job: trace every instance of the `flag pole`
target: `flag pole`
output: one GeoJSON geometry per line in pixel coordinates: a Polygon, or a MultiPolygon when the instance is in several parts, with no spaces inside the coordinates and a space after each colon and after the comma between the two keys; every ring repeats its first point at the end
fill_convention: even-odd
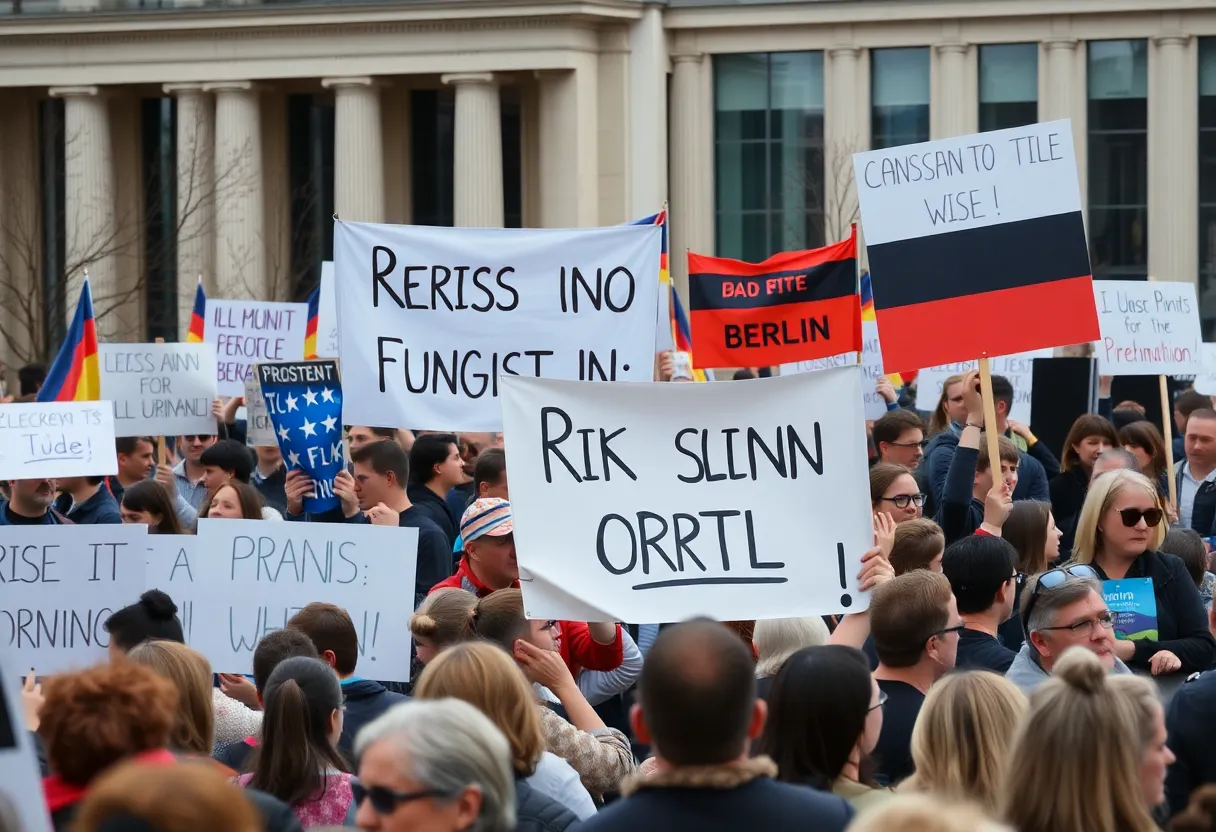
{"type": "Polygon", "coordinates": [[[992,474],[994,485],[998,483],[1001,469],[999,453],[999,438],[992,387],[992,378],[989,360],[987,356],[983,356],[978,360],[985,428],[984,429],[989,459],[989,470],[992,474]]]}
{"type": "MultiPolygon", "coordinates": [[[[157,465],[165,465],[167,461],[167,457],[166,440],[165,436],[162,435],[157,437],[157,465]]],[[[162,337],[158,337],[153,340],[158,344],[163,344],[166,340],[162,337]]]]}
{"type": "MultiPolygon", "coordinates": [[[[1175,480],[1174,469],[1172,409],[1169,394],[1167,376],[1159,373],[1159,386],[1162,414],[1162,432],[1164,440],[1166,461],[1166,468],[1169,500],[1172,507],[1177,508],[1177,485],[1175,480]]],[[[1154,283],[1156,278],[1150,275],[1147,280],[1154,283]]]]}

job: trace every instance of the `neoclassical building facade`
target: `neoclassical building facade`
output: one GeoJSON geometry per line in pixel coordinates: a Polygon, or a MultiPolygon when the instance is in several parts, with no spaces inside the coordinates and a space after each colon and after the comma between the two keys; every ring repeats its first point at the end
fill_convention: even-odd
{"type": "MultiPolygon", "coordinates": [[[[1,0],[0,13],[0,354],[10,366],[51,347],[86,268],[92,280],[104,339],[138,340],[182,335],[199,276],[211,295],[301,299],[332,255],[332,217],[371,222],[540,227],[610,225],[650,214],[669,201],[671,247],[752,259],[838,237],[857,214],[849,158],[853,151],[1059,118],[1071,118],[1094,270],[1100,276],[1194,281],[1199,285],[1206,326],[1216,325],[1216,5],[1209,0],[518,0],[276,0],[1,0]]],[[[684,280],[682,257],[671,257],[678,286],[684,280]]]]}

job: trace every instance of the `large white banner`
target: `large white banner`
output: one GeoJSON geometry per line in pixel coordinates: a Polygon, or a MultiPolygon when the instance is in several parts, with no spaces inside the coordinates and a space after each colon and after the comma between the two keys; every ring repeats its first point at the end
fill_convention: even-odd
{"type": "Polygon", "coordinates": [[[118,469],[115,445],[114,409],[111,402],[10,403],[0,407],[0,479],[36,479],[86,475],[101,476],[116,474],[118,469]]]}
{"type": "MultiPolygon", "coordinates": [[[[1051,348],[989,359],[992,375],[1007,377],[1014,391],[1014,401],[1008,418],[1030,424],[1033,386],[1033,360],[1037,358],[1050,358],[1053,354],[1051,348]]],[[[922,369],[918,372],[915,408],[931,414],[938,404],[945,381],[950,376],[964,374],[978,369],[978,360],[938,365],[922,369]]]]}
{"type": "Polygon", "coordinates": [[[1093,345],[1101,375],[1194,375],[1202,372],[1202,336],[1194,283],[1185,282],[1097,281],[1093,283],[1102,339],[1093,345]]]}
{"type": "Polygon", "coordinates": [[[173,436],[216,433],[216,422],[210,411],[217,393],[215,345],[211,344],[185,343],[147,343],[143,344],[99,344],[102,398],[114,402],[116,436],[173,436]]]}
{"type": "MultiPolygon", "coordinates": [[[[410,634],[408,623],[412,610],[417,554],[417,529],[362,524],[282,522],[203,518],[199,520],[196,550],[207,555],[190,559],[190,646],[206,655],[217,672],[250,673],[253,651],[262,635],[282,628],[297,611],[313,601],[329,602],[343,608],[352,616],[359,638],[358,674],[378,680],[408,682],[410,678],[410,634]]],[[[156,579],[162,581],[169,555],[161,555],[156,579]]],[[[169,582],[186,580],[180,571],[169,582]]]]}
{"type": "Polygon", "coordinates": [[[52,526],[5,526],[0,549],[0,643],[16,656],[21,668],[34,668],[40,676],[91,665],[105,660],[109,639],[103,624],[112,613],[136,601],[144,590],[146,525],[60,525],[52,526]]]}
{"type": "Polygon", "coordinates": [[[158,589],[169,595],[176,605],[187,645],[193,645],[194,618],[193,614],[195,556],[198,538],[194,535],[170,535],[148,534],[145,545],[146,589],[158,589]]]}
{"type": "MultiPolygon", "coordinates": [[[[886,401],[877,391],[877,383],[884,376],[880,341],[876,321],[862,320],[863,345],[862,358],[863,379],[862,383],[863,405],[863,412],[865,420],[877,420],[888,412],[886,401]]],[[[781,375],[787,375],[845,366],[853,366],[857,364],[857,353],[850,352],[828,358],[798,362],[781,365],[780,370],[781,375]]]]}
{"type": "Polygon", "coordinates": [[[349,424],[470,431],[500,430],[499,377],[512,375],[579,380],[649,381],[653,379],[661,227],[636,225],[594,229],[481,229],[399,226],[340,222],[335,224],[335,258],[345,422],[349,424]]]}
{"type": "Polygon", "coordinates": [[[861,556],[873,545],[860,368],[848,367],[774,378],[705,385],[677,384],[606,385],[520,378],[503,379],[504,442],[512,450],[508,474],[524,600],[528,617],[599,621],[678,621],[701,614],[724,620],[792,617],[860,611],[869,603],[856,584],[861,556]]]}
{"type": "Polygon", "coordinates": [[[308,304],[208,298],[204,336],[205,342],[215,344],[218,394],[226,397],[243,395],[245,381],[251,376],[253,364],[295,361],[303,360],[308,304]]]}

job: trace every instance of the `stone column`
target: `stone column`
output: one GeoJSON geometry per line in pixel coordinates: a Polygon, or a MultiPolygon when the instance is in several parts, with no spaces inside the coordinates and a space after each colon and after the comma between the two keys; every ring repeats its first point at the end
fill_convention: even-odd
{"type": "MultiPolygon", "coordinates": [[[[597,128],[600,122],[598,103],[600,92],[598,63],[594,55],[578,55],[573,69],[540,72],[538,139],[540,201],[540,223],[542,227],[557,228],[591,227],[599,224],[602,167],[598,150],[601,137],[597,128]]],[[[627,139],[617,138],[618,143],[627,139]]]]}
{"type": "Polygon", "coordinates": [[[208,292],[214,291],[215,237],[215,184],[214,109],[212,95],[203,91],[203,84],[165,84],[164,93],[177,97],[176,122],[177,142],[176,165],[177,189],[177,288],[179,338],[184,339],[189,328],[196,286],[201,274],[208,292]]]}
{"type": "Polygon", "coordinates": [[[704,55],[700,53],[680,53],[672,56],[673,72],[670,137],[671,156],[670,272],[678,289],[687,298],[687,250],[708,253],[712,252],[713,200],[709,167],[712,161],[705,152],[705,136],[702,131],[711,116],[702,78],[704,55]]]}
{"type": "Polygon", "coordinates": [[[1190,57],[1191,37],[1182,35],[1167,35],[1152,39],[1156,54],[1149,64],[1150,117],[1148,124],[1148,178],[1149,184],[1148,229],[1149,274],[1159,280],[1198,282],[1198,174],[1197,71],[1190,57]]]}
{"type": "Polygon", "coordinates": [[[322,87],[335,90],[336,105],[335,120],[335,210],[340,219],[347,221],[382,223],[385,219],[385,189],[383,143],[379,89],[371,77],[323,78],[322,87]]]}
{"type": "Polygon", "coordinates": [[[1074,76],[1075,52],[1078,41],[1071,38],[1054,38],[1044,42],[1046,53],[1045,65],[1044,94],[1040,107],[1040,121],[1048,121],[1071,117],[1074,94],[1074,76]]]}
{"type": "Polygon", "coordinates": [[[825,239],[831,241],[843,239],[848,235],[848,227],[858,215],[856,187],[853,176],[852,154],[867,149],[867,97],[859,101],[858,71],[861,51],[855,46],[841,46],[828,50],[830,78],[824,123],[825,137],[825,178],[824,185],[825,239]]]}
{"type": "Polygon", "coordinates": [[[631,218],[639,218],[658,211],[667,196],[667,49],[661,9],[658,5],[647,5],[629,31],[628,48],[629,100],[628,211],[631,218]]]}
{"type": "MultiPolygon", "coordinates": [[[[112,149],[107,104],[97,85],[53,88],[48,91],[51,96],[65,99],[65,208],[66,254],[64,269],[67,282],[64,307],[68,322],[74,314],[85,270],[89,273],[96,316],[101,316],[117,303],[115,253],[120,244],[116,223],[112,149]]],[[[103,315],[97,323],[99,341],[112,340],[115,316],[103,315]]]]}
{"type": "Polygon", "coordinates": [[[215,138],[215,203],[216,209],[215,290],[220,297],[266,299],[268,290],[265,233],[264,193],[260,107],[258,92],[250,81],[235,81],[207,84],[203,89],[216,95],[215,138]]]}
{"type": "Polygon", "coordinates": [[[947,138],[967,134],[967,86],[966,82],[968,45],[955,42],[940,44],[935,47],[937,59],[937,76],[936,92],[939,96],[931,102],[931,111],[935,113],[936,134],[933,138],[947,138]]]}
{"type": "Polygon", "coordinates": [[[502,227],[504,223],[504,210],[501,126],[501,108],[497,81],[492,73],[457,73],[442,75],[442,82],[456,87],[454,125],[454,218],[456,227],[502,227]]]}

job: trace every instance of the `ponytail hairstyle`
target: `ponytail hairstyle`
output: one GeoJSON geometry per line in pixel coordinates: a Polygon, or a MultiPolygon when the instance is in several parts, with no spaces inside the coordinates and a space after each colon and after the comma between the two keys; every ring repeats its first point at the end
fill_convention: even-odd
{"type": "Polygon", "coordinates": [[[477,601],[467,617],[461,640],[483,639],[495,643],[513,655],[514,641],[529,636],[529,624],[524,612],[521,589],[503,589],[493,592],[477,601]]]}
{"type": "Polygon", "coordinates": [[[444,588],[432,592],[424,599],[410,619],[409,628],[413,636],[428,639],[437,651],[462,640],[462,634],[478,598],[466,590],[454,588],[444,588]]]}
{"type": "Polygon", "coordinates": [[[340,684],[333,670],[321,660],[305,657],[284,659],[272,672],[263,692],[264,714],[262,726],[262,742],[254,748],[249,766],[253,774],[247,786],[270,794],[291,806],[321,798],[327,782],[326,771],[347,771],[347,765],[330,737],[332,714],[342,708],[342,694],[340,684]]]}

